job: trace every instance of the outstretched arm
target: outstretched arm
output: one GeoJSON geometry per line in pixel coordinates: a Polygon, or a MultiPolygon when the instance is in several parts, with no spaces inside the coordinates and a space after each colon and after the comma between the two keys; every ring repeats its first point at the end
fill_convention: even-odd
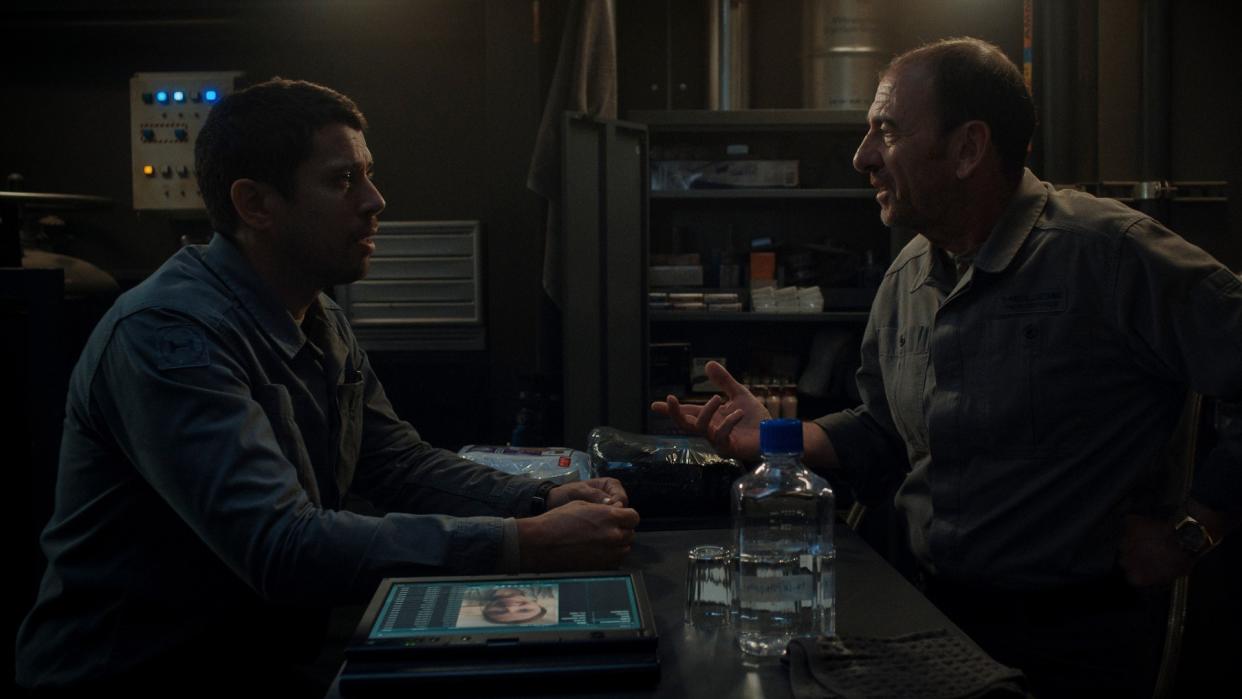
{"type": "MultiPolygon", "coordinates": [[[[724,397],[716,394],[704,405],[683,404],[672,394],[664,401],[654,402],[651,407],[653,411],[669,416],[683,432],[704,437],[723,455],[744,459],[756,459],[759,454],[759,423],[772,417],[761,401],[731,375],[723,365],[710,361],[706,366],[707,376],[724,391],[724,397]]],[[[835,466],[837,460],[834,449],[823,430],[813,423],[803,423],[804,460],[813,467],[835,466]]]]}

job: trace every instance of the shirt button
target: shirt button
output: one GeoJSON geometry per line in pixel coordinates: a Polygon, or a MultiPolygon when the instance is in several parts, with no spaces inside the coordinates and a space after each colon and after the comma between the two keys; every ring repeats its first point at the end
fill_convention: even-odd
{"type": "Polygon", "coordinates": [[[1033,325],[1028,325],[1024,328],[1023,335],[1028,339],[1034,339],[1037,335],[1037,328],[1033,325]]]}

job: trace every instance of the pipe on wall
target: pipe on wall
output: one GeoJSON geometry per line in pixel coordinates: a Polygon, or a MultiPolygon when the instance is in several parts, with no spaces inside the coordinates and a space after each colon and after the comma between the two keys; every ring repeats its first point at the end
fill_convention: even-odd
{"type": "Polygon", "coordinates": [[[1098,109],[1097,85],[1098,75],[1098,4],[1096,0],[1048,0],[1036,4],[1033,41],[1035,45],[1034,92],[1040,124],[1038,134],[1041,177],[1049,181],[1068,184],[1098,181],[1098,141],[1097,137],[1098,109]]]}
{"type": "Polygon", "coordinates": [[[1169,21],[1170,15],[1168,0],[1143,0],[1141,20],[1141,59],[1139,137],[1139,178],[1143,181],[1168,180],[1171,176],[1171,157],[1170,148],[1171,62],[1169,21]]]}

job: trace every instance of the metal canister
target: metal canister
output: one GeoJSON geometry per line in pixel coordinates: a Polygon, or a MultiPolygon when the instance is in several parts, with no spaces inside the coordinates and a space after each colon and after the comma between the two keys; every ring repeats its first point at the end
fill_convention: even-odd
{"type": "Polygon", "coordinates": [[[804,103],[807,108],[839,110],[867,109],[871,102],[886,55],[880,25],[884,9],[884,0],[804,0],[804,42],[803,47],[804,103]]]}
{"type": "Polygon", "coordinates": [[[705,0],[707,7],[708,31],[708,85],[707,108],[723,110],[746,109],[750,106],[749,91],[750,77],[749,54],[749,0],[705,0]]]}

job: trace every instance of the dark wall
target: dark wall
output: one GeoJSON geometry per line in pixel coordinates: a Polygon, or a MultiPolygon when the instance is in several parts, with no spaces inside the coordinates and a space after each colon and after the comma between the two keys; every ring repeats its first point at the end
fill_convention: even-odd
{"type": "Polygon", "coordinates": [[[1227,180],[1228,203],[1202,206],[1184,216],[1188,225],[1194,225],[1196,236],[1191,239],[1215,255],[1238,273],[1242,273],[1242,134],[1237,126],[1242,123],[1242,91],[1227,85],[1242,64],[1237,35],[1236,4],[1195,0],[1188,2],[1170,2],[1171,73],[1170,158],[1169,179],[1176,181],[1227,180]]]}
{"type": "MultiPolygon", "coordinates": [[[[1163,26],[1168,42],[1163,69],[1168,71],[1168,99],[1158,105],[1167,120],[1167,162],[1158,163],[1154,177],[1179,182],[1226,181],[1227,202],[1175,203],[1162,212],[1176,232],[1207,250],[1235,271],[1242,271],[1242,140],[1237,129],[1226,125],[1242,123],[1242,95],[1238,90],[1224,88],[1219,76],[1239,64],[1239,50],[1234,34],[1230,5],[1202,0],[1165,3],[1163,26]]],[[[1106,181],[1136,181],[1149,178],[1144,173],[1142,134],[1142,76],[1144,3],[1139,0],[1099,0],[1098,147],[1099,180],[1106,181]]]]}
{"type": "MultiPolygon", "coordinates": [[[[241,70],[252,83],[275,75],[321,82],[352,96],[369,118],[368,143],[376,159],[379,184],[389,204],[384,219],[480,219],[483,223],[488,349],[480,353],[377,357],[377,364],[418,375],[393,377],[397,407],[432,441],[450,447],[505,438],[513,415],[514,376],[535,372],[534,330],[541,298],[542,204],[523,184],[543,104],[542,56],[552,48],[537,43],[531,3],[506,0],[397,0],[208,2],[199,0],[174,5],[157,2],[16,2],[0,10],[4,30],[0,153],[0,174],[22,172],[28,190],[103,195],[116,201],[112,212],[65,214],[72,237],[59,239],[60,250],[98,264],[128,286],[143,278],[178,248],[179,231],[165,215],[133,213],[130,186],[128,80],[134,72],[213,70],[241,70]]],[[[549,43],[560,39],[559,17],[545,10],[539,33],[549,43]]],[[[553,11],[563,3],[545,2],[553,11]]]]}

